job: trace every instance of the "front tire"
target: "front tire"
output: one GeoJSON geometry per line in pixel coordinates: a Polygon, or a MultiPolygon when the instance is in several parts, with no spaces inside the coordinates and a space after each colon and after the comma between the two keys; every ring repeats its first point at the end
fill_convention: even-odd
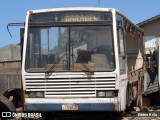
{"type": "Polygon", "coordinates": [[[0,118],[4,119],[2,117],[2,112],[15,112],[16,110],[16,109],[12,102],[9,101],[6,97],[1,95],[0,98],[0,118]]]}

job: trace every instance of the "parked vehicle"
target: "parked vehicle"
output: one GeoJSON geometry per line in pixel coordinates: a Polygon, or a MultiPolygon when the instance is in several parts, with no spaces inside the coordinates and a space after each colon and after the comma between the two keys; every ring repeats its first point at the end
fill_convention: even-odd
{"type": "MultiPolygon", "coordinates": [[[[126,107],[133,107],[137,106],[142,107],[142,95],[144,92],[144,76],[146,71],[144,57],[143,30],[134,24],[126,17],[121,13],[114,9],[108,8],[86,7],[67,7],[65,8],[59,8],[35,10],[28,11],[26,17],[25,28],[21,30],[21,36],[23,48],[22,61],[22,91],[20,95],[22,102],[21,106],[22,106],[24,111],[117,111],[117,112],[126,110],[126,107]]],[[[17,107],[20,107],[19,103],[17,107]]]]}

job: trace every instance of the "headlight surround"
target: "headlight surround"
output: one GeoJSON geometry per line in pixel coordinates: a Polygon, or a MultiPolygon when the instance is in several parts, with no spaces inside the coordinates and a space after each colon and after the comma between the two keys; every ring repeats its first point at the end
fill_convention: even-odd
{"type": "Polygon", "coordinates": [[[97,91],[96,95],[97,93],[97,98],[111,98],[119,96],[118,95],[118,91],[97,91]]]}
{"type": "Polygon", "coordinates": [[[44,98],[44,92],[42,91],[31,91],[29,92],[28,93],[28,97],[31,98],[44,98]]]}

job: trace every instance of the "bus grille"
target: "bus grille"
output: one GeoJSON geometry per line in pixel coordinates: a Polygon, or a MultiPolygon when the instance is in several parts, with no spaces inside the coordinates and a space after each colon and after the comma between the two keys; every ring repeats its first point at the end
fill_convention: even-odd
{"type": "Polygon", "coordinates": [[[26,85],[26,91],[44,91],[45,93],[45,97],[96,97],[96,91],[99,90],[115,90],[115,77],[93,77],[89,78],[46,78],[48,79],[40,78],[27,78],[25,79],[26,85]]]}

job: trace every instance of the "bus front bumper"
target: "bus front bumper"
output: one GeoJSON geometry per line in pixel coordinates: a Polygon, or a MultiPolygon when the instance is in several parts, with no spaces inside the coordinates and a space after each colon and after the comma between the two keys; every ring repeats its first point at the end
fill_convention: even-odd
{"type": "Polygon", "coordinates": [[[76,111],[119,111],[119,103],[117,98],[79,98],[71,99],[67,98],[63,99],[59,99],[53,98],[54,99],[48,98],[26,98],[25,101],[25,111],[67,111],[71,110],[76,111]]]}

